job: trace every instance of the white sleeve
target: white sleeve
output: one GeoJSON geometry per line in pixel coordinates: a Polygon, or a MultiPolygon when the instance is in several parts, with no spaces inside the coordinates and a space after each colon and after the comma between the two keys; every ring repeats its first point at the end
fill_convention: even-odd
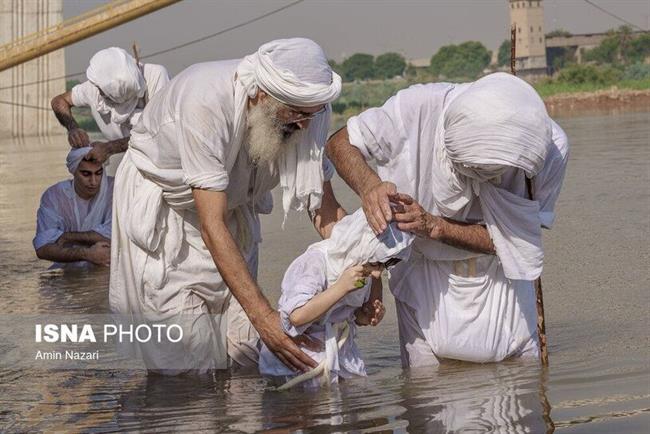
{"type": "Polygon", "coordinates": [[[357,147],[367,160],[375,160],[380,165],[394,159],[404,151],[410,137],[419,137],[421,133],[431,130],[437,122],[437,115],[446,95],[455,85],[447,83],[419,84],[400,91],[395,95],[388,99],[383,106],[369,109],[357,116],[350,118],[346,124],[350,142],[353,146],[357,147]]]}
{"type": "Polygon", "coordinates": [[[90,81],[86,81],[73,87],[71,91],[71,96],[72,102],[75,107],[92,106],[99,96],[99,91],[90,81]]]}
{"type": "Polygon", "coordinates": [[[45,245],[54,243],[63,235],[65,227],[63,218],[57,208],[56,189],[50,188],[43,193],[39,208],[37,212],[37,224],[36,233],[33,242],[34,249],[37,250],[45,245]]]}
{"type": "Polygon", "coordinates": [[[540,218],[542,227],[550,229],[554,223],[555,217],[555,205],[560,193],[564,178],[569,154],[569,146],[567,136],[558,124],[552,121],[552,132],[553,140],[548,152],[544,166],[538,175],[534,179],[534,199],[539,202],[540,210],[540,218]]]}
{"type": "Polygon", "coordinates": [[[295,326],[290,322],[289,317],[292,312],[304,305],[317,294],[323,291],[327,284],[325,269],[325,259],[323,253],[315,249],[311,249],[304,253],[293,261],[285,273],[282,284],[282,293],[278,303],[278,309],[280,314],[282,327],[289,336],[297,336],[303,334],[309,327],[313,323],[309,323],[299,326],[295,326]]]}
{"type": "Polygon", "coordinates": [[[164,66],[155,64],[145,64],[143,68],[144,70],[144,77],[146,82],[148,95],[149,100],[159,91],[170,81],[170,77],[168,71],[164,66]]]}
{"type": "MultiPolygon", "coordinates": [[[[228,187],[229,179],[226,163],[229,148],[231,144],[231,131],[222,115],[203,106],[199,105],[193,109],[185,108],[180,110],[180,118],[178,122],[179,133],[178,137],[181,162],[185,183],[192,187],[214,191],[223,191],[228,187]]],[[[191,101],[183,105],[191,105],[191,101]]]]}
{"type": "Polygon", "coordinates": [[[351,117],[347,122],[347,129],[350,143],[358,149],[367,161],[376,160],[379,164],[388,162],[400,149],[403,138],[401,132],[401,121],[399,120],[398,99],[396,95],[388,99],[383,106],[369,109],[356,116],[351,117]]]}

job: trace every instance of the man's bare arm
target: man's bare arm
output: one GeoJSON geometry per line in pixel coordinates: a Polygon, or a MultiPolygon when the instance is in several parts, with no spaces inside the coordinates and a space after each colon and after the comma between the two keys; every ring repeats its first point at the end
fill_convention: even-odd
{"type": "Polygon", "coordinates": [[[496,254],[495,248],[488,231],[484,226],[477,224],[471,224],[459,222],[449,219],[434,216],[429,226],[431,227],[430,238],[440,241],[444,243],[461,249],[488,254],[496,254]]]}
{"type": "Polygon", "coordinates": [[[89,247],[77,246],[64,246],[63,244],[53,243],[45,245],[36,250],[36,256],[40,259],[63,263],[81,261],[88,261],[100,265],[108,266],[110,263],[110,244],[105,242],[98,242],[89,247]]]}
{"type": "Polygon", "coordinates": [[[80,128],[73,116],[71,109],[74,105],[72,101],[71,90],[56,96],[51,101],[51,106],[60,124],[66,128],[68,132],[68,139],[71,146],[76,147],[81,147],[89,145],[89,138],[86,132],[80,128]]]}
{"type": "Polygon", "coordinates": [[[323,183],[323,197],[321,203],[321,207],[314,212],[312,217],[312,221],[316,230],[323,239],[329,238],[334,224],[347,215],[346,211],[341,206],[335,198],[330,180],[323,183]]]}
{"type": "Polygon", "coordinates": [[[279,315],[271,306],[248,271],[247,265],[241,253],[226,224],[227,202],[226,193],[198,189],[194,189],[193,194],[200,221],[200,228],[203,239],[224,281],[240,304],[265,343],[285,365],[306,371],[309,367],[315,367],[316,363],[302,352],[298,347],[281,329],[279,315]]]}
{"type": "Polygon", "coordinates": [[[421,237],[433,239],[461,249],[488,254],[495,254],[495,248],[487,229],[481,225],[464,223],[433,215],[424,210],[415,200],[408,195],[399,193],[390,197],[398,206],[395,213],[395,220],[401,230],[410,231],[421,237]]]}
{"type": "Polygon", "coordinates": [[[364,193],[377,184],[381,183],[381,180],[375,171],[368,165],[360,151],[355,147],[350,144],[346,126],[333,135],[328,141],[326,145],[326,152],[328,157],[335,166],[338,174],[359,196],[363,196],[364,193]]]}
{"type": "Polygon", "coordinates": [[[335,166],[338,173],[349,186],[361,197],[363,208],[369,223],[375,233],[379,233],[386,229],[388,223],[393,219],[388,196],[397,192],[394,184],[382,181],[374,170],[368,165],[360,151],[350,143],[347,128],[344,127],[332,136],[328,141],[326,148],[327,155],[335,166]]]}
{"type": "Polygon", "coordinates": [[[110,239],[107,238],[94,231],[88,231],[84,232],[65,232],[58,241],[58,243],[73,243],[86,245],[90,245],[94,244],[98,242],[106,242],[110,243],[110,239]]]}
{"type": "Polygon", "coordinates": [[[94,142],[90,144],[93,148],[85,157],[86,160],[93,160],[102,163],[108,159],[113,154],[124,152],[128,149],[128,144],[131,136],[125,136],[127,137],[105,142],[94,142]]]}

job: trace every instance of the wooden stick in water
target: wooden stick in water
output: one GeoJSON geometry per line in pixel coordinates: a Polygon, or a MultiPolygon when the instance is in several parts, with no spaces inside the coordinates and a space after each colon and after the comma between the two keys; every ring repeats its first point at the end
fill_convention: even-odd
{"type": "MultiPolygon", "coordinates": [[[[547,345],[547,338],[545,328],[545,319],[542,286],[541,276],[535,280],[534,284],[536,297],[537,317],[537,330],[540,347],[540,358],[543,366],[548,366],[549,363],[547,345]]],[[[532,180],[525,175],[526,186],[528,194],[530,200],[533,200],[533,191],[532,180]]]]}

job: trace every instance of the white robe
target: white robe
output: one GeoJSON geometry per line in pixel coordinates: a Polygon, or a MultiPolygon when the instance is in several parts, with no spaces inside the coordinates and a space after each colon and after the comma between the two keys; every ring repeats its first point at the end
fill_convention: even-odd
{"type": "MultiPolygon", "coordinates": [[[[35,251],[48,244],[54,243],[66,232],[80,232],[93,231],[109,239],[111,238],[113,185],[114,179],[105,175],[101,182],[100,189],[93,199],[86,200],[79,197],[75,191],[72,179],[62,181],[50,187],[43,193],[37,213],[37,226],[33,244],[35,251]]],[[[87,264],[86,260],[65,264],[54,263],[53,268],[59,268],[65,266],[79,266],[87,264]]]]}
{"type": "MultiPolygon", "coordinates": [[[[335,325],[346,321],[350,329],[349,337],[333,358],[333,368],[330,372],[331,383],[338,383],[338,376],[349,378],[356,376],[366,376],[365,366],[355,341],[356,331],[354,311],[368,299],[370,291],[369,281],[365,287],[350,293],[337,302],[327,313],[324,320],[318,320],[296,327],[291,324],[289,316],[294,310],[304,305],[315,296],[328,288],[327,269],[327,259],[324,251],[316,248],[311,248],[294,260],[287,270],[282,283],[282,293],[278,304],[283,330],[290,336],[298,336],[303,334],[327,344],[332,339],[335,348],[337,336],[327,336],[335,332],[335,325]]],[[[277,377],[292,377],[297,375],[285,366],[264,344],[260,353],[259,369],[262,375],[277,377]]],[[[326,349],[319,351],[313,351],[306,348],[301,349],[317,363],[326,359],[326,349]]],[[[312,380],[310,385],[318,385],[319,378],[312,380]]]]}
{"type": "MultiPolygon", "coordinates": [[[[139,123],[132,131],[129,148],[116,175],[110,292],[110,305],[113,312],[136,316],[154,322],[186,320],[187,327],[183,341],[183,351],[163,354],[156,347],[142,352],[149,369],[179,371],[227,368],[229,356],[241,365],[257,364],[256,333],[238,303],[233,299],[201,237],[198,218],[191,193],[191,187],[226,192],[228,204],[227,225],[239,245],[251,275],[256,279],[258,247],[261,237],[258,213],[270,213],[273,205],[270,192],[279,182],[279,174],[265,166],[257,167],[250,162],[245,146],[233,143],[236,108],[234,76],[239,60],[195,64],[182,72],[148,104],[139,123]]],[[[332,168],[326,172],[326,179],[332,176],[332,168]]]]}
{"type": "Polygon", "coordinates": [[[145,105],[145,101],[148,101],[169,82],[169,74],[164,66],[155,64],[143,64],[143,73],[147,88],[147,92],[144,98],[142,98],[128,120],[120,124],[116,123],[111,120],[111,113],[103,114],[98,111],[98,104],[103,98],[99,92],[98,88],[88,80],[73,87],[71,93],[72,103],[77,107],[90,107],[92,116],[103,135],[107,140],[115,140],[129,136],[131,128],[136,124],[139,119],[145,105]]]}
{"type": "MultiPolygon", "coordinates": [[[[536,311],[533,281],[505,279],[501,261],[518,262],[517,257],[483,255],[455,248],[436,241],[416,239],[410,261],[397,265],[391,274],[390,287],[397,299],[403,364],[412,366],[438,363],[438,357],[480,362],[499,361],[511,356],[525,354],[536,355],[538,348],[536,332],[536,311]]],[[[434,155],[433,148],[438,120],[447,100],[466,89],[468,84],[437,83],[413,86],[398,93],[380,107],[370,109],[349,120],[347,125],[351,144],[358,148],[367,160],[376,160],[379,178],[395,183],[399,191],[411,195],[428,211],[435,215],[441,215],[434,204],[431,177],[434,155]]],[[[554,208],[563,180],[568,154],[568,144],[564,132],[553,122],[553,140],[549,144],[544,166],[534,179],[533,195],[539,206],[539,218],[543,227],[551,228],[555,217],[554,208]]],[[[527,197],[524,173],[511,167],[504,172],[497,186],[522,198],[527,197]]],[[[476,195],[454,219],[473,223],[483,223],[483,218],[479,201],[476,195]]]]}
{"type": "MultiPolygon", "coordinates": [[[[323,351],[316,352],[305,350],[317,363],[326,360],[325,378],[329,377],[332,383],[338,382],[338,377],[365,376],[365,368],[358,349],[354,341],[356,333],[355,321],[355,310],[363,305],[369,298],[371,282],[370,277],[364,287],[348,293],[336,303],[319,319],[298,327],[292,325],[289,318],[291,313],[305,304],[314,297],[336,283],[344,271],[352,266],[370,263],[385,263],[391,259],[406,260],[410,254],[410,247],[414,239],[413,235],[399,230],[395,224],[390,224],[386,230],[378,236],[372,232],[362,208],[340,220],[333,228],[330,238],[313,244],[288,267],[282,283],[282,294],[279,301],[279,310],[283,328],[288,335],[293,336],[304,334],[326,343],[323,351]],[[350,333],[348,338],[338,350],[338,343],[340,336],[336,332],[341,323],[347,323],[350,333]]],[[[260,372],[265,375],[286,377],[294,375],[263,345],[260,362],[260,372]]],[[[319,379],[315,379],[311,382],[318,384],[319,379]]]]}

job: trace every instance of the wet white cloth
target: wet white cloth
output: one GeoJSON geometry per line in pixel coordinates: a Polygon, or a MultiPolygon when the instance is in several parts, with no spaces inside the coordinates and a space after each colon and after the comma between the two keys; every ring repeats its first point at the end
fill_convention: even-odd
{"type": "MultiPolygon", "coordinates": [[[[48,244],[54,243],[66,232],[80,232],[93,231],[109,239],[111,238],[111,227],[113,184],[113,178],[103,175],[99,191],[95,197],[90,200],[86,200],[79,197],[74,190],[73,180],[64,180],[48,188],[42,195],[37,215],[36,233],[33,242],[34,249],[36,250],[48,244]]],[[[86,262],[78,261],[77,266],[86,262]]],[[[58,268],[64,264],[54,264],[58,268]]]]}
{"type": "MultiPolygon", "coordinates": [[[[294,260],[285,273],[281,287],[282,291],[278,307],[283,328],[288,335],[295,336],[304,334],[325,343],[324,351],[303,350],[318,363],[327,359],[326,369],[331,383],[337,383],[339,375],[346,379],[355,376],[366,376],[365,367],[359,350],[355,342],[356,329],[354,312],[367,301],[370,293],[370,278],[364,287],[349,293],[328,310],[322,318],[300,326],[294,326],[289,319],[290,314],[336,282],[344,270],[352,266],[373,262],[383,263],[392,258],[407,259],[410,253],[410,246],[414,237],[397,229],[392,223],[387,230],[379,236],[375,236],[368,224],[363,210],[359,209],[351,215],[345,217],[335,225],[330,238],[313,244],[300,256],[294,260]],[[347,322],[351,333],[339,351],[337,344],[340,336],[335,325],[347,322]]],[[[278,377],[295,376],[293,372],[284,365],[264,344],[260,353],[260,373],[269,376],[278,377]]]]}
{"type": "MultiPolygon", "coordinates": [[[[132,131],[129,148],[117,174],[110,296],[111,309],[115,312],[129,314],[134,312],[153,320],[188,314],[210,315],[211,322],[201,322],[184,337],[188,349],[197,355],[188,369],[225,368],[228,363],[226,344],[230,321],[226,315],[232,297],[202,240],[191,190],[195,188],[226,192],[228,204],[227,225],[237,240],[252,276],[256,276],[258,244],[261,240],[258,213],[271,211],[270,192],[278,183],[281,174],[267,165],[256,166],[252,163],[242,142],[246,131],[247,90],[237,78],[240,59],[192,65],[177,76],[145,107],[141,120],[132,131]]],[[[318,161],[314,176],[323,181],[322,147],[326,138],[326,128],[318,131],[316,154],[307,153],[318,161]]],[[[314,119],[309,131],[318,126],[329,116],[325,113],[314,119]]],[[[246,318],[248,332],[238,334],[252,337],[257,335],[246,318]]],[[[298,158],[294,165],[299,176],[303,162],[298,158]]],[[[304,66],[311,62],[302,54],[304,66]]],[[[250,349],[246,343],[242,351],[250,349]]]]}
{"type": "MultiPolygon", "coordinates": [[[[453,147],[452,156],[439,157],[440,128],[448,125],[441,118],[452,101],[470,89],[472,84],[437,83],[413,86],[396,94],[381,107],[370,109],[348,121],[347,125],[351,143],[369,160],[376,160],[379,177],[396,184],[398,191],[412,195],[428,212],[471,223],[486,223],[497,248],[497,256],[483,255],[455,248],[436,241],[417,239],[414,244],[414,252],[407,264],[399,264],[391,274],[390,286],[397,299],[414,309],[420,330],[436,356],[473,361],[497,361],[516,354],[536,339],[536,317],[533,279],[541,269],[538,255],[537,226],[551,228],[555,217],[554,208],[563,180],[568,154],[567,138],[561,128],[545,115],[551,127],[553,137],[548,137],[543,151],[528,133],[537,129],[522,128],[503,134],[503,142],[522,157],[517,161],[498,159],[493,161],[469,159],[464,147],[453,147]],[[451,158],[471,166],[498,164],[508,166],[489,181],[479,182],[480,175],[491,177],[494,166],[466,167],[454,162],[451,158]],[[466,273],[460,275],[455,271],[458,265],[466,268],[473,257],[477,271],[473,277],[466,273]],[[525,171],[532,175],[534,202],[527,199],[525,171]],[[532,153],[517,152],[517,140],[528,141],[532,153]],[[444,186],[439,171],[450,171],[449,164],[456,170],[444,186]],[[504,264],[508,264],[511,275],[521,274],[526,280],[507,279],[504,264]],[[503,248],[495,238],[507,239],[504,244],[520,248],[503,248]],[[505,205],[500,210],[493,206],[498,203],[505,205]],[[518,256],[517,251],[524,252],[525,258],[518,256]],[[505,223],[514,221],[514,225],[505,227],[505,223]]],[[[471,110],[480,110],[488,120],[497,118],[504,128],[518,126],[516,118],[509,124],[488,111],[490,101],[474,105],[471,110]]],[[[444,139],[459,138],[460,142],[478,140],[485,126],[478,118],[479,129],[444,139]]],[[[529,91],[516,84],[512,101],[530,97],[529,91]]],[[[522,119],[526,119],[528,108],[514,105],[514,109],[523,112],[522,119]]],[[[481,117],[472,111],[472,116],[455,120],[464,122],[481,117]]],[[[496,107],[508,107],[507,101],[498,101],[496,107]]],[[[531,100],[534,112],[539,112],[539,104],[531,100]]],[[[490,156],[501,152],[493,146],[490,156]]],[[[498,144],[489,136],[486,143],[498,144]]],[[[535,125],[539,125],[539,119],[531,119],[535,125]]]]}
{"type": "Polygon", "coordinates": [[[155,64],[145,64],[138,67],[128,53],[117,54],[118,63],[110,64],[107,69],[104,65],[106,60],[103,56],[100,66],[95,65],[92,61],[87,73],[89,80],[73,87],[71,94],[73,105],[79,107],[90,107],[92,115],[100,130],[107,140],[115,140],[128,136],[132,127],[136,124],[146,103],[169,82],[169,74],[164,66],[155,64]],[[115,104],[109,101],[99,93],[98,85],[108,96],[124,103],[115,104]],[[131,59],[130,62],[125,56],[131,59]],[[121,64],[121,68],[116,67],[121,64]]]}
{"type": "Polygon", "coordinates": [[[92,147],[86,146],[87,147],[75,148],[71,149],[66,157],[66,166],[70,174],[74,175],[78,168],[80,164],[88,153],[92,150],[92,147]]]}

